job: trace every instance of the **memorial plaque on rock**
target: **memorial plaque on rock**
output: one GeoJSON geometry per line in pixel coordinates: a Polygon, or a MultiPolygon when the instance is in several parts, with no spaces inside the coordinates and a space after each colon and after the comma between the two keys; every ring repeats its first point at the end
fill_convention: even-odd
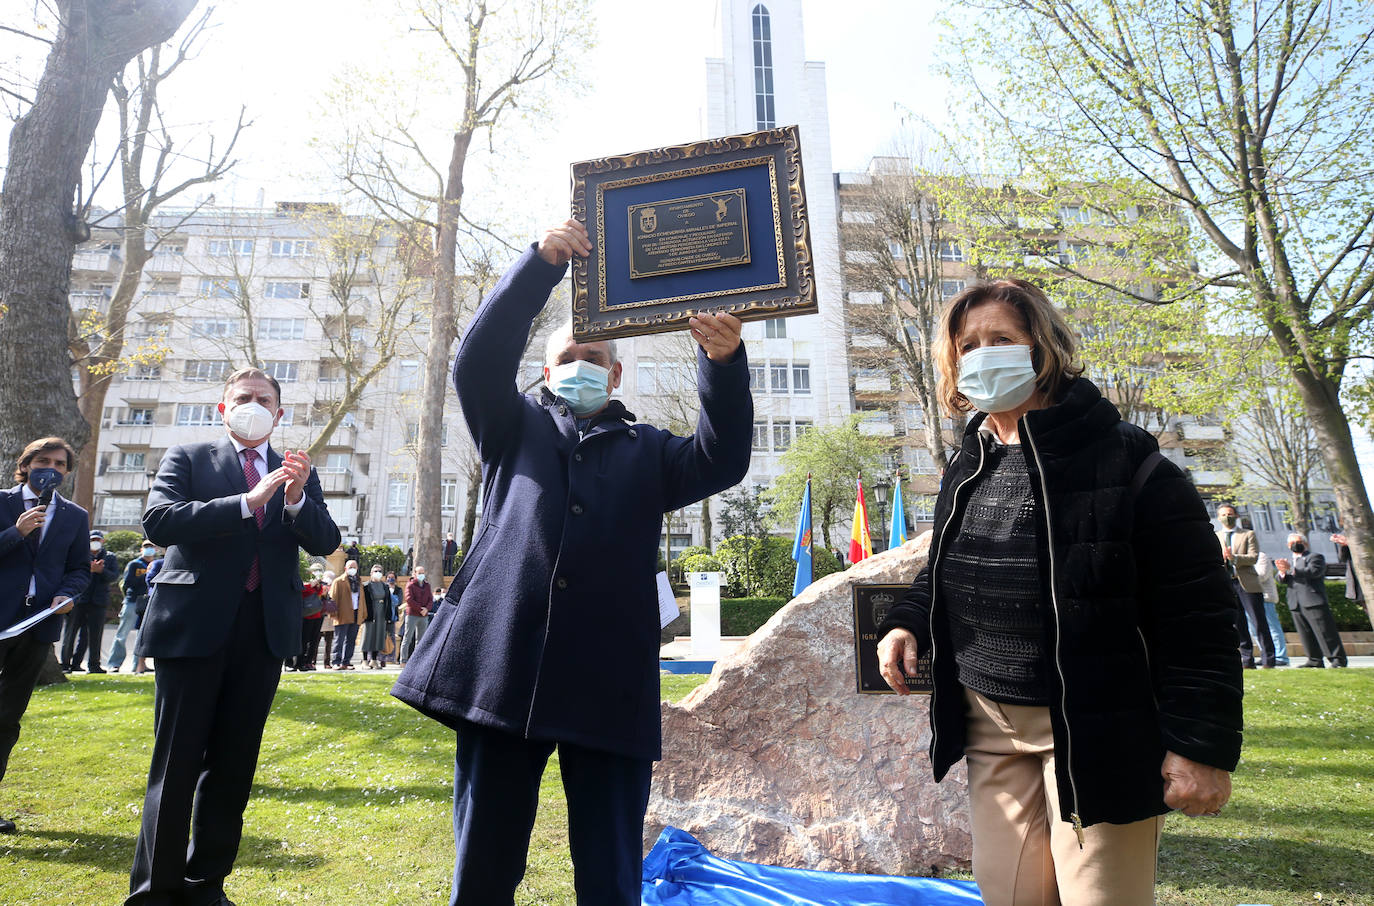
{"type": "Polygon", "coordinates": [[[587,227],[592,247],[590,256],[573,260],[572,322],[575,339],[585,342],[686,329],[694,311],[728,312],[746,321],[816,313],[817,303],[797,126],[790,126],[577,163],[572,165],[572,214],[587,227]]]}
{"type": "MultiPolygon", "coordinates": [[[[893,584],[855,584],[853,588],[854,638],[857,691],[863,694],[895,694],[880,674],[877,650],[879,640],[878,629],[892,608],[908,590],[909,585],[893,584]]],[[[906,685],[911,693],[929,694],[933,689],[929,651],[921,653],[915,675],[906,676],[906,685]]]]}

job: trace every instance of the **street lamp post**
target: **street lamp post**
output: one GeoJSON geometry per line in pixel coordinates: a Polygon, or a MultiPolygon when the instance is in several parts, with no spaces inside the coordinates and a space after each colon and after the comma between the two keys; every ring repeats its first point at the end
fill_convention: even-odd
{"type": "MultiPolygon", "coordinates": [[[[884,477],[873,485],[873,490],[879,513],[878,530],[872,539],[874,552],[878,552],[880,541],[885,551],[887,540],[881,532],[886,522],[887,507],[890,499],[891,485],[884,477]]],[[[873,531],[872,526],[869,531],[873,531]]]]}

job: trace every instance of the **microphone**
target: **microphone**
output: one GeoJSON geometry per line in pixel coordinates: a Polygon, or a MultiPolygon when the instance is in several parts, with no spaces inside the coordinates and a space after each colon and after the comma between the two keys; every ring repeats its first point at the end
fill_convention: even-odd
{"type": "Polygon", "coordinates": [[[40,496],[40,503],[45,507],[51,504],[52,499],[55,489],[49,488],[44,490],[40,496]]]}

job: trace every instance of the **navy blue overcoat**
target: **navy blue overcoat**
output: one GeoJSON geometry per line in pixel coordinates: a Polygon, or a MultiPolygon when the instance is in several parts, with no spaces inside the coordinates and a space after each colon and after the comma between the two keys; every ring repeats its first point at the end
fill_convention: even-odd
{"type": "Polygon", "coordinates": [[[453,382],[483,463],[484,503],[481,528],[430,625],[392,690],[396,697],[449,726],[468,721],[534,739],[576,744],[631,757],[660,757],[659,626],[656,593],[657,550],[664,514],[736,485],[746,474],[750,457],[753,410],[744,345],[730,363],[715,364],[698,349],[698,386],[701,408],[694,436],[682,437],[640,424],[615,400],[582,437],[567,403],[547,391],[521,395],[516,387],[519,364],[532,323],[567,268],[549,265],[530,248],[477,310],[456,355],[453,382]]]}

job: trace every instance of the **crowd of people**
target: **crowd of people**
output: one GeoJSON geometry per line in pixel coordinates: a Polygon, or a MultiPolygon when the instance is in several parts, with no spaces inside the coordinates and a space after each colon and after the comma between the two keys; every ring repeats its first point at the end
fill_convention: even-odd
{"type": "Polygon", "coordinates": [[[369,670],[404,664],[425,632],[436,597],[442,599],[442,588],[436,595],[424,567],[417,568],[401,587],[396,574],[380,565],[371,565],[367,580],[360,576],[358,559],[348,559],[341,576],[321,566],[312,567],[312,576],[302,584],[302,651],[285,662],[287,672],[316,671],[323,641],[323,669],[352,670],[358,635],[362,632],[362,665],[369,670]]]}

